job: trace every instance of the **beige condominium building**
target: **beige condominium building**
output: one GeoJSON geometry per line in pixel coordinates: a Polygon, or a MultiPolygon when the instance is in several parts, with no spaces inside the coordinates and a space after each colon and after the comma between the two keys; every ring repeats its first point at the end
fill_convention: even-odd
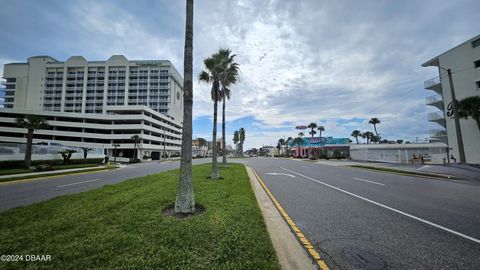
{"type": "MultiPolygon", "coordinates": [[[[439,75],[429,80],[425,81],[425,89],[435,91],[434,95],[427,97],[426,104],[436,108],[434,112],[429,113],[428,120],[438,124],[439,129],[431,131],[431,137],[439,141],[443,141],[447,143],[449,147],[449,154],[450,162],[459,162],[459,149],[457,141],[457,134],[455,126],[455,122],[452,113],[452,98],[449,78],[446,70],[450,69],[452,74],[452,79],[455,97],[459,101],[467,97],[476,96],[480,96],[480,35],[479,35],[445,52],[422,64],[423,67],[437,67],[439,75]]],[[[480,131],[475,120],[470,117],[468,119],[460,118],[460,125],[466,160],[467,163],[476,164],[480,164],[480,131]]]]}
{"type": "Polygon", "coordinates": [[[157,160],[165,151],[165,155],[178,154],[180,150],[183,112],[183,79],[169,60],[129,60],[121,55],[114,55],[106,61],[87,61],[83,56],[72,56],[66,62],[59,61],[49,56],[31,56],[26,63],[10,63],[5,65],[2,84],[5,88],[5,95],[0,113],[0,142],[25,143],[26,130],[19,128],[15,125],[15,119],[30,114],[44,116],[48,121],[50,127],[35,131],[34,142],[53,141],[69,146],[81,146],[106,149],[106,154],[112,156],[116,144],[118,156],[128,159],[134,156],[134,143],[131,138],[134,134],[140,137],[138,157],[151,157],[157,160]]]}

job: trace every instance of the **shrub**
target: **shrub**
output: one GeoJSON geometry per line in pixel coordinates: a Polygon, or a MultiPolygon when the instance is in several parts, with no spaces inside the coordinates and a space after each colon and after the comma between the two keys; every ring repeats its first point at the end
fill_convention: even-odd
{"type": "Polygon", "coordinates": [[[38,171],[52,171],[53,169],[51,165],[47,164],[38,164],[40,165],[35,165],[35,169],[33,170],[38,171]]]}

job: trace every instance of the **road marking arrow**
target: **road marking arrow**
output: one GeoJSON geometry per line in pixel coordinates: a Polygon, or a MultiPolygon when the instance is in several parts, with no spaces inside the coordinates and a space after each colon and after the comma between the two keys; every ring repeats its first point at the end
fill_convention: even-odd
{"type": "Polygon", "coordinates": [[[276,175],[281,175],[288,176],[292,178],[295,178],[295,176],[290,174],[282,173],[266,173],[264,174],[270,175],[274,175],[278,176],[276,175]]]}

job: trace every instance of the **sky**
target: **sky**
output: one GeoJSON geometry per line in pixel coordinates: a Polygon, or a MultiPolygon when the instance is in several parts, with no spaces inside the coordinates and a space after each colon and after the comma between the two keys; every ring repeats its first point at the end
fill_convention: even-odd
{"type": "MultiPolygon", "coordinates": [[[[422,68],[421,64],[449,49],[479,34],[478,15],[480,0],[441,1],[437,0],[409,0],[401,1],[379,0],[322,1],[314,0],[292,1],[231,0],[227,1],[197,0],[194,6],[194,137],[211,139],[213,103],[210,99],[210,85],[199,82],[198,75],[203,68],[203,60],[221,48],[230,48],[236,55],[236,61],[240,66],[240,81],[232,87],[232,98],[227,102],[226,121],[227,143],[232,144],[233,132],[241,127],[246,129],[245,149],[267,145],[275,145],[280,138],[297,136],[296,126],[314,122],[325,127],[322,136],[349,137],[353,130],[374,131],[368,120],[373,117],[379,118],[378,131],[383,138],[394,140],[424,141],[431,129],[440,129],[438,125],[427,121],[427,113],[436,109],[425,105],[425,97],[436,94],[423,88],[423,81],[439,75],[435,68],[422,68]]],[[[83,55],[88,61],[107,60],[111,55],[122,54],[133,60],[169,59],[182,74],[185,21],[185,1],[138,0],[134,1],[79,0],[75,1],[53,0],[0,0],[0,74],[3,74],[3,65],[10,62],[25,62],[28,57],[36,55],[48,55],[65,62],[71,55],[83,55]]]]}

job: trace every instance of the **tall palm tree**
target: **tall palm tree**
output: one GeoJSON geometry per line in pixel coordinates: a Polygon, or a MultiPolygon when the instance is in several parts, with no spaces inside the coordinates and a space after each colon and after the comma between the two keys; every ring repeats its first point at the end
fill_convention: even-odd
{"type": "Polygon", "coordinates": [[[46,119],[44,117],[33,115],[26,115],[25,118],[18,118],[16,119],[16,123],[18,127],[27,129],[27,142],[25,155],[24,162],[25,167],[30,167],[31,165],[32,146],[33,138],[34,131],[38,129],[45,128],[48,126],[46,119]]]}
{"type": "Polygon", "coordinates": [[[239,132],[238,130],[234,132],[233,139],[234,144],[236,147],[236,155],[238,155],[239,146],[238,145],[239,140],[240,140],[239,136],[239,132]]]}
{"type": "Polygon", "coordinates": [[[239,131],[239,141],[241,152],[240,150],[240,155],[243,156],[243,146],[245,139],[245,130],[244,128],[240,128],[239,131]]]}
{"type": "Polygon", "coordinates": [[[203,82],[212,84],[211,93],[211,98],[214,104],[213,128],[212,131],[212,164],[211,179],[219,179],[219,174],[217,164],[217,145],[216,141],[217,135],[217,124],[218,102],[221,101],[221,84],[220,80],[222,75],[225,70],[226,64],[224,60],[223,54],[219,51],[211,56],[204,60],[204,64],[206,69],[201,72],[199,78],[203,82]]]}
{"type": "Polygon", "coordinates": [[[193,94],[193,83],[192,85],[193,76],[193,0],[186,0],[186,22],[184,56],[184,82],[183,105],[184,109],[183,114],[182,141],[181,152],[180,171],[179,182],[174,209],[175,213],[184,213],[186,214],[195,212],[195,204],[192,181],[192,116],[193,94]]]}
{"type": "Polygon", "coordinates": [[[141,140],[140,136],[138,135],[134,135],[130,137],[132,138],[131,139],[134,143],[134,153],[133,160],[137,160],[138,159],[138,155],[137,144],[138,146],[141,140]]]}
{"type": "Polygon", "coordinates": [[[351,136],[354,137],[355,137],[357,145],[358,143],[359,145],[358,137],[361,136],[361,131],[359,130],[354,130],[353,132],[352,130],[351,136]]]}
{"type": "Polygon", "coordinates": [[[380,123],[380,120],[378,118],[374,117],[375,118],[371,118],[369,121],[369,123],[373,125],[375,133],[375,135],[379,138],[380,138],[377,131],[376,125],[380,123]]]}
{"type": "Polygon", "coordinates": [[[317,124],[312,122],[312,124],[311,122],[308,126],[308,128],[311,128],[311,131],[308,133],[311,135],[312,139],[316,133],[315,128],[317,128],[317,124]]]}
{"type": "Polygon", "coordinates": [[[297,154],[299,155],[297,155],[299,158],[300,154],[300,145],[303,145],[304,142],[302,137],[298,137],[293,140],[293,144],[296,144],[297,146],[297,154]]]}
{"type": "Polygon", "coordinates": [[[459,103],[458,109],[459,115],[459,116],[468,119],[468,117],[472,117],[476,122],[479,129],[480,131],[480,96],[473,96],[462,99],[459,103]]]}
{"type": "Polygon", "coordinates": [[[227,50],[220,50],[219,53],[221,53],[224,61],[226,62],[225,69],[222,73],[220,77],[221,89],[221,93],[220,91],[222,102],[223,102],[222,107],[222,157],[223,165],[225,166],[227,165],[226,150],[226,142],[225,119],[225,115],[226,99],[230,99],[231,94],[230,85],[235,84],[238,79],[239,68],[238,67],[238,63],[235,63],[234,60],[235,55],[232,55],[230,50],[226,49],[227,50]]]}
{"type": "Polygon", "coordinates": [[[317,128],[319,131],[319,137],[322,137],[322,132],[326,130],[325,129],[324,127],[320,125],[320,126],[317,127],[317,128]]]}
{"type": "Polygon", "coordinates": [[[282,138],[281,137],[278,141],[278,144],[276,144],[280,146],[278,150],[279,150],[279,154],[280,154],[280,150],[282,155],[283,153],[283,151],[281,151],[282,148],[285,143],[285,140],[282,138]]]}

